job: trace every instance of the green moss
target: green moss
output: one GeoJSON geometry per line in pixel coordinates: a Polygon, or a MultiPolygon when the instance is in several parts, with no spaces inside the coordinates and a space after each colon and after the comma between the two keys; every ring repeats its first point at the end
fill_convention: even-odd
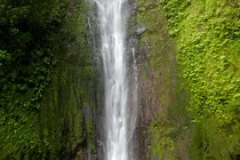
{"type": "Polygon", "coordinates": [[[203,154],[209,154],[205,156],[201,159],[221,159],[217,155],[221,155],[222,159],[228,159],[229,155],[235,151],[232,149],[239,145],[240,138],[238,134],[239,130],[239,120],[236,116],[239,106],[234,105],[233,97],[240,92],[239,83],[239,75],[240,71],[236,65],[240,58],[236,56],[240,47],[239,42],[240,38],[238,34],[240,28],[237,24],[240,22],[237,15],[239,7],[237,4],[231,5],[226,1],[217,1],[214,6],[212,3],[205,3],[201,4],[196,7],[193,2],[188,11],[189,15],[181,23],[182,26],[181,31],[176,37],[178,49],[178,54],[177,59],[183,70],[183,74],[192,96],[190,101],[191,105],[187,108],[197,126],[200,124],[199,128],[204,128],[203,130],[204,134],[213,136],[205,137],[208,144],[203,144],[199,150],[205,148],[203,154]],[[207,123],[213,121],[217,127],[208,127],[212,123],[207,123]],[[198,16],[190,14],[194,11],[198,16]],[[217,142],[221,139],[222,142],[217,142]]]}
{"type": "Polygon", "coordinates": [[[173,160],[177,159],[176,154],[176,146],[174,138],[174,133],[175,133],[173,125],[171,123],[170,125],[168,121],[163,121],[163,119],[159,119],[162,121],[160,122],[155,119],[154,118],[154,122],[152,122],[148,129],[148,136],[152,137],[151,140],[151,144],[148,149],[149,150],[148,154],[148,158],[151,159],[166,159],[173,160]]]}
{"type": "MultiPolygon", "coordinates": [[[[175,155],[181,159],[187,159],[179,151],[181,137],[190,137],[183,143],[188,143],[185,147],[191,155],[191,159],[228,159],[240,154],[238,149],[240,141],[239,131],[240,125],[239,116],[239,107],[240,77],[239,62],[240,39],[239,12],[240,6],[239,1],[233,0],[214,0],[192,1],[186,0],[182,1],[174,0],[162,0],[155,2],[146,2],[142,0],[139,3],[139,22],[144,21],[148,30],[144,33],[140,42],[144,51],[149,46],[149,53],[150,65],[146,65],[147,71],[155,70],[154,74],[158,73],[158,77],[167,77],[166,72],[161,76],[160,73],[162,63],[164,68],[168,70],[169,66],[161,60],[161,46],[170,42],[165,40],[162,43],[160,39],[165,36],[162,32],[157,31],[163,27],[168,26],[168,34],[174,38],[177,53],[176,55],[179,72],[184,79],[181,83],[187,88],[189,97],[187,105],[178,104],[179,99],[178,98],[182,93],[176,95],[175,100],[177,104],[173,105],[168,109],[161,103],[158,105],[166,109],[168,114],[161,114],[156,117],[154,121],[164,120],[164,123],[159,123],[155,129],[151,129],[153,137],[152,146],[150,152],[156,150],[159,156],[157,159],[163,155],[164,151],[169,151],[162,145],[158,146],[155,144],[164,144],[164,138],[156,138],[163,136],[166,140],[171,139],[168,144],[170,146],[175,146],[175,155]],[[163,128],[167,130],[173,128],[174,137],[166,135],[161,131],[163,128]],[[184,128],[188,127],[184,134],[179,128],[184,128]],[[167,19],[167,23],[162,19],[163,13],[167,19]],[[184,120],[179,124],[179,118],[184,120]],[[191,121],[187,120],[189,116],[191,121]]],[[[157,81],[153,84],[156,89],[156,94],[161,90],[165,90],[164,86],[159,85],[162,83],[161,78],[153,78],[157,81]]],[[[167,101],[166,97],[159,101],[167,101]]],[[[174,88],[177,90],[181,85],[174,88]]]]}
{"type": "Polygon", "coordinates": [[[49,151],[49,148],[55,148],[57,155],[55,155],[61,159],[66,159],[71,156],[83,157],[83,151],[88,149],[93,153],[95,153],[95,128],[93,124],[93,116],[89,112],[94,110],[96,103],[95,95],[96,85],[96,75],[88,46],[86,37],[87,33],[87,24],[85,15],[86,11],[84,2],[74,1],[69,6],[70,12],[71,14],[67,15],[62,32],[63,32],[70,37],[65,37],[59,36],[64,40],[62,45],[58,47],[60,55],[56,56],[57,66],[53,72],[52,70],[52,81],[41,105],[40,124],[42,138],[50,145],[45,146],[45,150],[49,151]],[[47,130],[50,134],[45,135],[43,130],[47,130]],[[68,46],[64,46],[65,42],[68,46]]]}
{"type": "MultiPolygon", "coordinates": [[[[11,8],[22,6],[31,5],[25,11],[32,10],[30,18],[27,12],[18,12],[14,12],[17,16],[13,25],[18,27],[18,19],[25,19],[33,27],[24,28],[24,32],[29,32],[34,34],[38,39],[31,41],[31,47],[26,49],[25,45],[19,46],[9,44],[4,46],[5,42],[0,44],[0,76],[6,78],[1,78],[0,84],[4,84],[1,89],[0,98],[0,160],[11,159],[11,160],[24,159],[38,160],[43,159],[68,159],[84,151],[87,147],[88,142],[87,138],[86,121],[92,122],[92,118],[87,117],[84,113],[85,108],[91,110],[95,104],[94,96],[95,90],[95,73],[92,66],[92,60],[88,50],[87,37],[86,7],[83,1],[60,1],[56,0],[51,2],[35,2],[25,1],[18,4],[13,2],[3,1],[0,10],[0,17],[3,16],[5,5],[9,3],[14,3],[9,11],[17,11],[11,8]],[[33,32],[40,28],[42,35],[33,32]],[[31,62],[26,63],[26,56],[31,62]]],[[[11,35],[8,41],[24,41],[11,35]]],[[[93,127],[90,134],[93,136],[95,132],[93,127]]],[[[2,25],[6,23],[1,21],[0,27],[3,28],[2,25]]],[[[5,37],[1,36],[0,41],[2,42],[5,37]]],[[[10,22],[10,17],[6,17],[10,22]]],[[[19,11],[23,9],[19,7],[19,11]]]]}
{"type": "MultiPolygon", "coordinates": [[[[176,90],[177,82],[175,50],[174,42],[168,33],[167,20],[164,14],[163,9],[159,1],[139,1],[139,9],[137,16],[138,24],[145,26],[145,31],[140,36],[139,45],[139,49],[144,56],[144,66],[140,69],[142,77],[141,78],[146,88],[142,89],[147,93],[143,94],[144,100],[143,106],[146,107],[147,112],[152,112],[151,115],[146,116],[151,116],[149,125],[146,127],[147,139],[149,144],[147,147],[147,159],[159,160],[160,159],[177,159],[177,139],[176,135],[179,130],[177,125],[183,122],[179,118],[177,123],[173,122],[178,115],[177,107],[175,108],[175,113],[169,113],[169,109],[173,110],[173,106],[178,105],[174,103],[177,92],[176,90]]],[[[180,106],[182,103],[178,102],[180,106]]]]}

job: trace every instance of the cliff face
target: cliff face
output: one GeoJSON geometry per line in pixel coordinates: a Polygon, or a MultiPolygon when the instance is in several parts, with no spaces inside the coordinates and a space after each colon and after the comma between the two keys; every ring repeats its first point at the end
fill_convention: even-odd
{"type": "Polygon", "coordinates": [[[238,159],[239,155],[239,119],[237,115],[239,111],[239,75],[240,71],[236,64],[239,62],[239,57],[235,55],[239,52],[239,10],[240,4],[236,1],[177,1],[173,0],[165,1],[152,1],[138,0],[137,20],[139,37],[139,53],[138,57],[140,72],[142,115],[143,137],[145,140],[145,148],[148,159],[181,159],[185,160],[190,159],[238,159]]]}
{"type": "MultiPolygon", "coordinates": [[[[59,159],[67,160],[68,159],[80,160],[89,159],[96,159],[96,122],[98,102],[98,93],[97,88],[98,86],[96,74],[96,64],[94,61],[94,56],[91,52],[89,41],[88,25],[87,20],[87,4],[82,1],[70,1],[68,8],[68,14],[66,15],[64,24],[62,28],[62,32],[66,32],[70,37],[59,36],[61,43],[56,53],[60,53],[56,57],[57,64],[51,74],[51,83],[45,95],[41,104],[41,111],[39,119],[40,123],[41,139],[48,144],[44,144],[45,150],[55,153],[59,159]]],[[[51,156],[47,156],[52,160],[51,156]]]]}
{"type": "MultiPolygon", "coordinates": [[[[136,53],[139,75],[139,121],[136,134],[137,148],[137,159],[160,160],[173,160],[177,159],[186,160],[239,160],[240,132],[240,69],[239,65],[240,41],[240,0],[181,0],[135,0],[131,0],[129,4],[133,6],[132,15],[129,26],[129,48],[137,44],[137,53],[136,53]]],[[[11,2],[16,6],[11,5],[9,1],[1,1],[0,13],[9,12],[7,19],[0,22],[1,29],[9,35],[0,38],[0,73],[2,86],[0,96],[0,159],[26,159],[73,160],[97,159],[97,131],[101,130],[99,118],[101,110],[100,106],[99,77],[95,61],[96,57],[91,52],[95,44],[91,44],[87,19],[87,13],[91,9],[82,0],[60,1],[56,0],[51,2],[23,4],[11,2]],[[42,12],[34,12],[34,10],[47,8],[49,3],[51,10],[47,9],[42,12]],[[21,25],[32,26],[27,29],[21,25]],[[11,23],[10,28],[6,27],[11,23]],[[5,43],[7,38],[9,43],[5,43]]]]}
{"type": "Polygon", "coordinates": [[[96,159],[96,149],[96,112],[98,104],[97,81],[94,59],[90,52],[91,45],[88,42],[88,32],[87,17],[88,7],[83,0],[71,0],[61,1],[55,0],[50,2],[46,1],[23,1],[19,2],[11,1],[0,1],[0,17],[5,20],[0,22],[1,45],[0,46],[0,73],[1,79],[0,106],[0,159],[23,160],[47,159],[52,160],[60,159],[67,160],[71,160],[96,159]]]}
{"type": "Polygon", "coordinates": [[[186,135],[180,132],[180,128],[185,122],[186,117],[184,109],[187,98],[187,93],[183,87],[183,85],[177,64],[176,57],[176,44],[174,38],[169,35],[169,30],[167,20],[164,14],[162,7],[158,1],[138,1],[137,22],[138,30],[142,29],[142,31],[139,35],[138,44],[138,51],[139,63],[138,67],[140,71],[139,75],[140,85],[140,89],[142,113],[140,117],[142,124],[142,137],[144,140],[146,159],[177,159],[177,152],[181,152],[183,159],[187,160],[189,155],[186,144],[186,135]],[[174,134],[179,134],[181,138],[181,151],[178,150],[174,134]]]}
{"type": "MultiPolygon", "coordinates": [[[[164,159],[168,160],[180,159],[185,160],[192,159],[196,160],[215,159],[238,159],[239,155],[239,106],[239,69],[238,65],[239,59],[239,1],[188,1],[164,0],[160,1],[138,0],[135,7],[135,1],[129,2],[133,7],[132,17],[129,26],[129,47],[133,47],[137,41],[137,55],[139,81],[140,105],[139,121],[136,140],[140,141],[138,145],[138,159],[150,159],[155,160],[164,159]]],[[[52,75],[52,84],[47,93],[42,104],[42,109],[40,117],[41,138],[58,144],[50,143],[46,150],[55,149],[63,159],[72,154],[72,158],[85,159],[85,155],[93,155],[96,151],[96,110],[99,103],[97,85],[98,81],[91,55],[88,48],[86,22],[84,17],[78,17],[79,10],[72,3],[73,12],[66,19],[66,31],[72,31],[73,39],[62,43],[63,48],[59,47],[65,53],[58,56],[58,65],[52,75]]],[[[80,9],[83,14],[87,11],[80,9]]]]}

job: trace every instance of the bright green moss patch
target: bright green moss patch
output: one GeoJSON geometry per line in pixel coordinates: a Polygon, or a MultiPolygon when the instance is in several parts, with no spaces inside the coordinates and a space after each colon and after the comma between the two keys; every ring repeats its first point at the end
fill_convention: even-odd
{"type": "MultiPolygon", "coordinates": [[[[200,129],[198,135],[193,135],[194,139],[192,141],[194,147],[192,157],[194,159],[211,159],[229,159],[231,154],[239,154],[234,152],[240,141],[239,131],[240,123],[238,116],[239,114],[239,102],[236,101],[234,97],[240,93],[240,70],[236,65],[239,61],[240,38],[239,34],[240,26],[239,11],[240,7],[238,2],[230,1],[207,1],[198,4],[193,1],[186,11],[188,16],[178,23],[180,27],[173,27],[170,23],[170,28],[179,28],[179,32],[176,36],[177,46],[178,51],[177,60],[182,68],[182,72],[191,94],[190,104],[187,108],[192,118],[194,123],[193,125],[200,129]],[[196,146],[195,141],[202,144],[200,146],[196,146]],[[197,151],[199,155],[194,155],[197,151]],[[200,135],[203,138],[198,139],[200,135]]],[[[162,3],[165,5],[168,3],[162,3]]]]}

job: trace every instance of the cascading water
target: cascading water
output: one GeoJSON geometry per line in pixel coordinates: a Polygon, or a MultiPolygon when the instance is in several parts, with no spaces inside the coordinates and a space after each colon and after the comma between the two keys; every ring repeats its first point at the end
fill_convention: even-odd
{"type": "MultiPolygon", "coordinates": [[[[131,144],[131,140],[135,126],[136,116],[136,105],[137,99],[136,82],[134,82],[136,79],[136,74],[128,74],[135,77],[126,77],[129,72],[127,68],[126,42],[127,11],[124,7],[126,3],[126,0],[93,0],[97,4],[98,10],[98,20],[100,29],[101,43],[101,54],[103,63],[104,77],[104,96],[105,98],[104,103],[105,107],[104,134],[105,136],[103,144],[104,156],[104,160],[133,160],[132,151],[132,147],[128,144],[131,144]],[[135,84],[130,87],[131,81],[135,84]]],[[[135,59],[133,65],[133,73],[136,70],[135,59]]],[[[133,56],[134,54],[134,48],[133,50],[133,56]]]]}

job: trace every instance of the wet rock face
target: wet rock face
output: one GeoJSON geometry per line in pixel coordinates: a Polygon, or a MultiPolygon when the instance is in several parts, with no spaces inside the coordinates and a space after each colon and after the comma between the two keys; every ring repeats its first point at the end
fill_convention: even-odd
{"type": "Polygon", "coordinates": [[[140,35],[145,32],[146,29],[144,25],[142,24],[138,24],[137,28],[136,33],[138,36],[142,36],[140,35]]]}
{"type": "Polygon", "coordinates": [[[86,12],[85,8],[86,4],[79,1],[72,0],[69,5],[69,9],[66,17],[66,21],[62,29],[69,32],[70,37],[60,37],[62,44],[56,52],[61,53],[55,57],[57,62],[58,62],[55,68],[52,72],[51,79],[51,83],[43,99],[41,106],[41,112],[39,120],[40,122],[40,130],[42,139],[49,143],[49,147],[44,150],[55,150],[56,157],[61,160],[86,160],[84,159],[96,160],[96,138],[97,108],[99,104],[98,86],[95,60],[89,49],[88,38],[88,33],[86,12]]]}
{"type": "Polygon", "coordinates": [[[139,75],[139,90],[141,111],[139,114],[139,119],[138,130],[141,146],[140,144],[139,149],[144,157],[143,159],[157,160],[159,159],[158,155],[153,154],[152,149],[148,147],[154,143],[153,134],[149,133],[149,127],[156,123],[159,119],[159,117],[163,118],[166,117],[167,110],[174,105],[175,92],[176,84],[176,56],[174,44],[172,40],[168,35],[167,22],[162,11],[160,10],[159,6],[159,2],[151,1],[138,1],[136,16],[136,25],[135,32],[137,39],[137,52],[139,75]]]}
{"type": "Polygon", "coordinates": [[[69,57],[64,57],[56,70],[52,79],[52,83],[50,87],[42,105],[42,111],[40,120],[42,129],[50,131],[50,139],[57,141],[59,143],[56,147],[59,149],[60,155],[64,160],[68,159],[69,155],[73,155],[81,150],[86,150],[91,153],[95,152],[95,122],[96,112],[95,112],[97,101],[96,88],[96,84],[94,75],[94,71],[92,66],[82,66],[82,59],[77,55],[67,56],[69,57]]]}
{"type": "Polygon", "coordinates": [[[168,33],[166,20],[162,12],[157,5],[158,2],[151,2],[150,7],[144,3],[139,3],[137,15],[137,22],[136,33],[138,36],[138,67],[140,71],[139,75],[140,83],[141,103],[143,107],[142,118],[146,124],[150,121],[166,108],[172,105],[172,102],[174,95],[172,91],[174,90],[176,83],[176,69],[175,50],[173,42],[169,36],[168,33]]]}

